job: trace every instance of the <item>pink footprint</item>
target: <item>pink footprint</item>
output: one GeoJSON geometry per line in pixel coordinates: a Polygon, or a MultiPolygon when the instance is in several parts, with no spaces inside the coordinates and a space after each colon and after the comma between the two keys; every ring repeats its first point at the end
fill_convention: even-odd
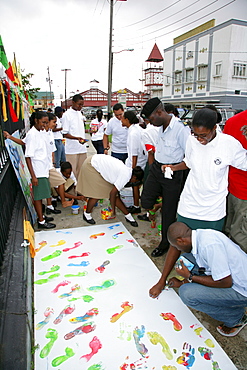
{"type": "Polygon", "coordinates": [[[76,248],[80,246],[81,244],[82,246],[82,242],[76,242],[75,244],[74,242],[74,247],[68,248],[63,249],[63,252],[67,252],[68,251],[76,248]]]}
{"type": "Polygon", "coordinates": [[[68,259],[71,259],[80,257],[84,257],[89,256],[90,252],[83,252],[85,253],[81,253],[83,254],[79,256],[69,256],[68,259]]]}
{"type": "Polygon", "coordinates": [[[92,356],[96,354],[99,350],[100,349],[102,348],[102,345],[100,341],[97,337],[98,336],[94,336],[92,340],[89,344],[90,349],[91,347],[92,352],[86,355],[81,356],[80,359],[83,358],[85,358],[87,362],[92,358],[92,356]]]}
{"type": "Polygon", "coordinates": [[[50,292],[54,293],[57,293],[59,288],[60,287],[65,286],[71,283],[70,281],[64,281],[60,283],[54,288],[55,289],[50,292]]]}

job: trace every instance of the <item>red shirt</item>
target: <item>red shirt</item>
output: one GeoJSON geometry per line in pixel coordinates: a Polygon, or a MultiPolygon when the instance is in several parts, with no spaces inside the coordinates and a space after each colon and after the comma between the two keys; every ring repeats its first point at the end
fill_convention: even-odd
{"type": "MultiPolygon", "coordinates": [[[[247,200],[247,171],[243,171],[230,166],[229,173],[229,179],[228,177],[229,182],[228,189],[231,194],[238,198],[243,200],[247,200]]],[[[228,119],[225,125],[223,132],[236,138],[242,145],[247,150],[247,140],[242,131],[241,132],[241,128],[246,125],[247,127],[247,110],[246,110],[228,119]]]]}

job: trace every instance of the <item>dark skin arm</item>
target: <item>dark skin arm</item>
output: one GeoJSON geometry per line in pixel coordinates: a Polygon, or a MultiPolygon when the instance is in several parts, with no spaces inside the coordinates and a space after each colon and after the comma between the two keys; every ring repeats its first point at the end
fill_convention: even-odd
{"type": "MultiPolygon", "coordinates": [[[[204,275],[200,276],[194,275],[191,280],[195,283],[210,287],[219,288],[230,288],[232,285],[232,279],[231,275],[228,276],[222,279],[216,281],[214,280],[213,279],[211,275],[204,275]]],[[[181,264],[182,268],[175,268],[177,274],[185,278],[186,279],[185,281],[181,281],[176,278],[171,278],[169,281],[170,284],[172,281],[172,286],[175,287],[179,287],[184,283],[188,283],[187,279],[188,279],[190,275],[190,271],[187,268],[183,263],[181,260],[181,264]]]]}
{"type": "MultiPolygon", "coordinates": [[[[105,148],[109,147],[109,144],[108,135],[104,134],[103,139],[103,148],[105,148]]],[[[104,150],[104,154],[108,154],[108,150],[104,150]]]]}
{"type": "Polygon", "coordinates": [[[26,157],[26,160],[27,166],[31,175],[31,179],[32,183],[33,186],[37,186],[38,184],[38,180],[35,175],[32,164],[31,159],[30,157],[26,157]]]}
{"type": "Polygon", "coordinates": [[[168,167],[170,167],[172,171],[175,171],[188,169],[188,168],[185,163],[184,161],[181,162],[175,165],[162,165],[161,168],[162,172],[165,172],[165,168],[168,167]]]}
{"type": "Polygon", "coordinates": [[[166,281],[168,276],[172,270],[175,264],[175,263],[179,257],[181,252],[177,249],[174,247],[170,245],[170,247],[166,256],[165,262],[162,274],[158,282],[150,289],[149,293],[150,297],[155,298],[161,293],[166,284],[166,281]]]}
{"type": "Polygon", "coordinates": [[[78,141],[82,140],[86,140],[80,137],[76,137],[68,133],[67,134],[63,134],[63,137],[74,140],[80,140],[78,141]]]}

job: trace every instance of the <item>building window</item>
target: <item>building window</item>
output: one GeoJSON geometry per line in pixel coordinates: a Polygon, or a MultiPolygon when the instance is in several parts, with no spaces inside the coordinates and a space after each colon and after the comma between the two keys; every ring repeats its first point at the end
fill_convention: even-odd
{"type": "Polygon", "coordinates": [[[193,71],[195,70],[191,69],[187,69],[186,72],[185,81],[188,82],[192,82],[193,80],[193,71]]]}
{"type": "Polygon", "coordinates": [[[215,66],[215,76],[221,76],[222,74],[222,64],[220,63],[216,63],[215,66]]]}
{"type": "Polygon", "coordinates": [[[178,83],[176,84],[181,83],[182,83],[182,71],[177,71],[179,72],[175,72],[175,83],[178,83]]]}
{"type": "Polygon", "coordinates": [[[206,65],[201,65],[203,66],[198,66],[198,79],[199,81],[206,80],[207,80],[207,76],[208,66],[206,65]]]}
{"type": "Polygon", "coordinates": [[[170,83],[170,78],[171,78],[169,75],[165,75],[164,77],[165,85],[169,85],[170,83]]]}
{"type": "Polygon", "coordinates": [[[246,74],[247,67],[247,63],[245,62],[234,62],[234,67],[233,76],[236,77],[247,77],[247,72],[246,74]]]}

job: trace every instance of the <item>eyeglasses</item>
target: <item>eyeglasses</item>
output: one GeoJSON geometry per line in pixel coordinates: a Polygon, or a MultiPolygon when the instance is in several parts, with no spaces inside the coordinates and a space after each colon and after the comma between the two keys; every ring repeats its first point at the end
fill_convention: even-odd
{"type": "Polygon", "coordinates": [[[194,133],[191,129],[191,135],[197,139],[206,139],[206,140],[212,136],[215,130],[213,129],[207,134],[198,134],[194,133]]]}

